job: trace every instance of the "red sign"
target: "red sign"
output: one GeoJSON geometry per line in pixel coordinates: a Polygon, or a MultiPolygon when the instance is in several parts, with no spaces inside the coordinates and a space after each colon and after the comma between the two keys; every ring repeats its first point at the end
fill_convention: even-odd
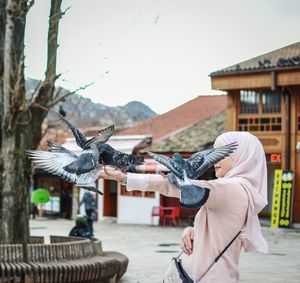
{"type": "Polygon", "coordinates": [[[270,161],[273,163],[280,163],[281,161],[281,154],[279,153],[272,153],[274,154],[270,154],[270,161]]]}

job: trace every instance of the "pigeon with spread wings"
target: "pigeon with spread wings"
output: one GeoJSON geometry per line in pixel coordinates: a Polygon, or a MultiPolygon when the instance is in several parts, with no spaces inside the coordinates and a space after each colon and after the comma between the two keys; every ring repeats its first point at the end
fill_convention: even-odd
{"type": "MultiPolygon", "coordinates": [[[[42,169],[52,174],[60,177],[64,180],[73,183],[77,186],[81,187],[88,190],[96,192],[102,194],[98,189],[97,191],[95,182],[101,172],[101,167],[96,167],[90,170],[85,173],[80,174],[72,173],[68,172],[65,168],[70,164],[74,162],[78,162],[79,158],[76,154],[70,151],[62,146],[49,141],[48,140],[49,151],[31,150],[26,151],[27,155],[32,159],[33,163],[35,163],[37,167],[42,169]]],[[[81,158],[81,161],[84,162],[84,158],[81,158]]]]}
{"type": "Polygon", "coordinates": [[[213,165],[231,154],[237,147],[237,143],[231,143],[226,145],[198,152],[194,154],[186,160],[183,159],[179,153],[174,153],[172,158],[159,154],[149,153],[155,160],[164,165],[172,172],[166,176],[166,177],[169,182],[177,186],[181,191],[180,203],[182,207],[193,208],[201,207],[207,200],[209,196],[209,189],[193,185],[190,181],[190,179],[197,179],[207,170],[213,165]]]}
{"type": "Polygon", "coordinates": [[[75,185],[82,187],[88,190],[96,191],[102,194],[101,192],[96,189],[95,181],[102,170],[100,164],[101,160],[98,148],[99,145],[106,142],[111,136],[114,129],[114,125],[112,125],[99,131],[97,136],[88,140],[80,131],[62,116],[53,110],[51,110],[67,123],[71,130],[75,138],[76,142],[83,150],[79,156],[60,145],[48,141],[49,151],[29,150],[26,151],[28,155],[38,167],[58,176],[67,181],[75,183],[75,185]]]}

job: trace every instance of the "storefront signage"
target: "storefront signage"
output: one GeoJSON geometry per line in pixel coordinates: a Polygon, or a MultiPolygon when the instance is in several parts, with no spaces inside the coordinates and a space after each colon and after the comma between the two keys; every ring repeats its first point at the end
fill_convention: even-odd
{"type": "Polygon", "coordinates": [[[281,161],[281,154],[279,153],[278,153],[271,154],[270,159],[272,160],[269,160],[273,163],[280,163],[281,161]]]}
{"type": "Polygon", "coordinates": [[[273,194],[272,207],[271,226],[272,228],[285,227],[287,228],[291,226],[291,203],[293,186],[294,174],[292,171],[284,171],[280,169],[276,169],[274,176],[274,183],[273,194]]]}
{"type": "Polygon", "coordinates": [[[267,162],[276,163],[281,163],[281,153],[269,153],[271,154],[266,154],[266,158],[267,162]]]}

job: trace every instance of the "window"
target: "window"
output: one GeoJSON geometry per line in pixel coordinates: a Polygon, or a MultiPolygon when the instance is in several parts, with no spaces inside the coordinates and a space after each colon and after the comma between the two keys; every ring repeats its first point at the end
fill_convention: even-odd
{"type": "Polygon", "coordinates": [[[279,92],[268,91],[264,91],[262,94],[262,113],[280,113],[281,111],[281,93],[279,92]]]}
{"type": "Polygon", "coordinates": [[[274,91],[268,90],[260,91],[240,90],[240,114],[238,118],[238,129],[241,131],[250,131],[254,132],[261,131],[282,131],[282,122],[281,105],[282,95],[279,91],[274,91]]]}
{"type": "Polygon", "coordinates": [[[258,113],[259,99],[259,93],[255,91],[240,90],[240,113],[246,114],[253,113],[258,113]]]}
{"type": "Polygon", "coordinates": [[[147,192],[139,191],[127,191],[125,186],[121,185],[121,195],[123,196],[140,197],[155,198],[155,192],[145,191],[147,192]]]}
{"type": "Polygon", "coordinates": [[[252,118],[243,118],[238,120],[239,122],[239,131],[281,131],[281,124],[282,120],[281,117],[274,117],[256,118],[250,117],[252,118]]]}

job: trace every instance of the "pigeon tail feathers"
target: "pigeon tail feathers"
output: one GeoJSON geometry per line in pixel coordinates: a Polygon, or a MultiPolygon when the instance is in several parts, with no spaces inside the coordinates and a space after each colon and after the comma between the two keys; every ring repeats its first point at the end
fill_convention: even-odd
{"type": "Polygon", "coordinates": [[[104,194],[95,187],[93,186],[84,186],[80,185],[80,188],[90,191],[95,192],[101,195],[102,195],[104,194]]]}
{"type": "Polygon", "coordinates": [[[200,208],[207,200],[209,196],[210,190],[206,188],[204,188],[191,184],[189,185],[184,185],[180,186],[181,191],[180,206],[186,208],[200,208]]]}

